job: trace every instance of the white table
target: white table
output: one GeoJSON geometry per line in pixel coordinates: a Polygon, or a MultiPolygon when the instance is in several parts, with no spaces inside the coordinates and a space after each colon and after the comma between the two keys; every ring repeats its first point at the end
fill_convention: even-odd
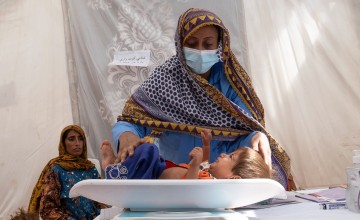
{"type": "MultiPolygon", "coordinates": [[[[241,216],[237,215],[232,216],[216,217],[209,218],[198,215],[198,219],[205,220],[272,220],[360,220],[360,214],[352,212],[346,209],[328,210],[324,210],[320,209],[319,204],[314,202],[304,202],[294,204],[290,204],[274,207],[261,209],[241,210],[237,212],[241,214],[241,216]]],[[[121,209],[117,209],[112,212],[105,212],[97,219],[110,219],[117,213],[121,213],[121,209]]],[[[157,218],[156,218],[154,214],[152,219],[163,219],[167,216],[160,216],[163,218],[157,218]]],[[[194,214],[193,218],[192,216],[187,219],[196,219],[194,214]]],[[[168,217],[170,218],[165,219],[177,219],[168,217]]],[[[145,218],[136,218],[139,219],[147,219],[145,218]]]]}
{"type": "Polygon", "coordinates": [[[262,209],[240,211],[240,213],[248,217],[249,220],[261,219],[262,220],[360,220],[360,214],[352,212],[347,209],[328,210],[324,210],[320,209],[319,204],[314,202],[302,202],[295,204],[290,204],[281,206],[262,209]]]}
{"type": "MultiPolygon", "coordinates": [[[[352,212],[347,209],[323,210],[318,203],[295,197],[296,193],[290,192],[286,192],[288,199],[286,200],[277,200],[281,201],[282,205],[272,201],[272,207],[267,208],[263,205],[255,210],[256,204],[251,207],[252,209],[248,207],[240,209],[236,209],[236,212],[230,213],[205,210],[206,211],[188,212],[149,212],[145,213],[145,217],[127,218],[115,218],[118,219],[149,219],[151,216],[151,219],[195,219],[202,220],[206,219],[213,220],[215,219],[220,220],[360,220],[360,213],[356,213],[352,212]],[[289,202],[300,202],[294,204],[289,202]],[[275,204],[279,206],[273,206],[275,204]]],[[[129,214],[122,212],[122,209],[116,208],[104,210],[103,209],[101,215],[96,219],[112,219],[120,214],[129,214]]],[[[314,189],[312,190],[303,190],[302,193],[311,193],[322,189],[314,189]]],[[[114,190],[110,191],[114,193],[114,190]]]]}

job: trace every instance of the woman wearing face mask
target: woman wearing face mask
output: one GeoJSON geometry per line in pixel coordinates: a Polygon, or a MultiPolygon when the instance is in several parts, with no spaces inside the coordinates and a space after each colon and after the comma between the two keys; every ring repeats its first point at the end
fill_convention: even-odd
{"type": "Polygon", "coordinates": [[[211,142],[210,162],[214,161],[222,153],[230,154],[240,146],[250,146],[261,154],[267,164],[275,170],[275,178],[288,189],[295,189],[290,172],[290,160],[284,151],[265,129],[264,114],[263,107],[252,86],[251,80],[230,50],[230,36],[221,19],[211,12],[206,10],[190,8],[180,16],[175,37],[176,54],[156,69],[131,97],[127,102],[113,129],[113,135],[118,155],[117,162],[123,162],[127,156],[132,156],[135,147],[147,141],[144,137],[148,135],[159,137],[159,146],[162,156],[177,163],[189,163],[188,155],[194,146],[201,146],[200,128],[210,129],[214,138],[211,142]]]}

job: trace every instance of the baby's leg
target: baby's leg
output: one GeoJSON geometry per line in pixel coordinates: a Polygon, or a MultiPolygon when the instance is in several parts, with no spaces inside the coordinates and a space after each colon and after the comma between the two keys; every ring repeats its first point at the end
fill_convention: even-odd
{"type": "Polygon", "coordinates": [[[103,170],[105,171],[106,167],[111,164],[114,164],[116,159],[116,157],[111,146],[110,142],[108,140],[104,140],[100,148],[101,154],[101,165],[103,170]]]}

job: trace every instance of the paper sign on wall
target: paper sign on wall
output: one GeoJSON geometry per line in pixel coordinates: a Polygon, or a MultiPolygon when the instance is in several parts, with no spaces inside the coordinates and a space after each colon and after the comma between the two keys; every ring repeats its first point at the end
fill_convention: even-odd
{"type": "Polygon", "coordinates": [[[150,50],[140,50],[138,51],[119,51],[114,54],[114,58],[113,61],[108,65],[116,65],[135,66],[140,66],[145,67],[149,65],[150,59],[150,50]]]}

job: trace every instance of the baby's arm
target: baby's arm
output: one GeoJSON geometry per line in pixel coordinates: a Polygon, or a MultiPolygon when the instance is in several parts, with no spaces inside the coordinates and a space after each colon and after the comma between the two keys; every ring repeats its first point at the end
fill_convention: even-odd
{"type": "Polygon", "coordinates": [[[189,153],[189,158],[190,156],[191,160],[189,164],[190,167],[189,168],[186,175],[186,179],[198,179],[198,174],[200,170],[200,165],[202,161],[203,153],[203,151],[201,147],[196,147],[189,153]]]}
{"type": "Polygon", "coordinates": [[[202,162],[211,160],[210,159],[210,144],[212,137],[211,131],[207,129],[204,129],[201,133],[202,140],[203,144],[203,155],[202,162]]]}

